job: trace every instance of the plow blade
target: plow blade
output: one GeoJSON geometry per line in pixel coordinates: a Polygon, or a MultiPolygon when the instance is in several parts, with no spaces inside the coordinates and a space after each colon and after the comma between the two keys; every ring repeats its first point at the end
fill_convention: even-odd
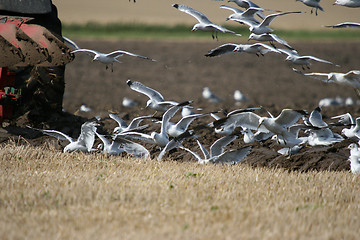
{"type": "MultiPolygon", "coordinates": [[[[22,53],[22,60],[14,65],[17,66],[31,66],[36,65],[46,60],[47,57],[45,52],[41,48],[38,44],[22,31],[20,28],[13,24],[4,23],[0,23],[0,35],[16,48],[22,53]]],[[[5,60],[5,64],[0,65],[0,67],[5,67],[14,66],[7,63],[7,59],[2,59],[5,60]]],[[[4,48],[3,51],[8,52],[12,50],[4,48]]],[[[10,60],[11,63],[11,59],[10,60]]]]}
{"type": "Polygon", "coordinates": [[[53,67],[67,64],[74,59],[74,55],[70,53],[71,51],[65,44],[45,28],[38,25],[21,23],[19,28],[16,24],[9,23],[0,23],[0,63],[0,67],[7,67],[16,66],[20,67],[25,66],[34,66],[53,67]]]}
{"type": "Polygon", "coordinates": [[[39,66],[50,67],[64,65],[70,62],[74,59],[74,55],[70,53],[71,51],[67,46],[50,32],[46,29],[38,25],[26,24],[22,24],[19,28],[23,31],[33,40],[40,46],[47,55],[47,59],[36,65],[39,66]]]}

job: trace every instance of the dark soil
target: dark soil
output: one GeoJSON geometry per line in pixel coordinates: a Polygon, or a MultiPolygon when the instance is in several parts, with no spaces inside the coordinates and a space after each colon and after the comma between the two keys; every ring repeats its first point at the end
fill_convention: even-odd
{"type": "MultiPolygon", "coordinates": [[[[303,109],[310,113],[317,106],[320,99],[328,97],[334,98],[338,96],[343,98],[350,97],[357,101],[357,96],[351,87],[328,84],[295,73],[290,65],[284,61],[286,56],[268,52],[263,58],[248,54],[232,54],[211,58],[203,56],[210,50],[224,43],[220,41],[212,41],[209,35],[209,40],[200,42],[118,41],[77,41],[80,47],[106,52],[120,49],[157,59],[157,63],[128,56],[120,57],[121,64],[114,64],[114,71],[105,68],[104,63],[92,62],[90,56],[78,54],[74,61],[67,65],[65,74],[66,84],[63,107],[69,114],[65,116],[49,116],[49,121],[36,126],[46,128],[50,127],[66,132],[76,138],[79,133],[81,123],[96,116],[100,116],[102,125],[100,131],[110,134],[117,123],[107,117],[109,112],[116,112],[126,120],[142,115],[153,114],[153,110],[145,108],[147,97],[131,90],[126,83],[127,79],[138,81],[161,92],[165,99],[178,101],[193,100],[193,106],[202,108],[204,112],[223,110],[229,111],[240,108],[262,106],[276,116],[283,108],[303,109]],[[220,103],[214,104],[202,99],[201,92],[206,85],[218,96],[224,100],[220,103]],[[235,104],[232,96],[235,89],[241,90],[250,100],[240,106],[235,104]],[[123,96],[139,101],[139,106],[134,108],[124,108],[121,104],[123,96]],[[79,106],[84,103],[94,110],[90,113],[79,112],[79,106]]],[[[349,170],[349,164],[347,160],[349,153],[347,147],[353,140],[347,140],[330,146],[305,147],[300,152],[289,157],[283,156],[276,152],[280,147],[270,140],[260,143],[252,144],[252,151],[244,161],[251,165],[303,171],[314,170],[349,170]]],[[[292,41],[291,45],[302,55],[314,55],[341,65],[340,67],[314,62],[309,71],[316,72],[345,72],[359,68],[360,62],[358,55],[360,47],[356,42],[297,43],[292,41]]],[[[5,142],[11,137],[16,138],[20,135],[33,145],[40,145],[52,138],[25,128],[28,123],[25,116],[12,121],[10,125],[0,130],[0,141],[5,142]]],[[[210,117],[206,117],[194,122],[189,128],[195,128],[200,136],[199,141],[208,148],[219,136],[206,125],[214,120],[210,117]]],[[[322,112],[325,122],[332,122],[331,117],[349,112],[356,118],[360,112],[360,105],[324,107],[322,112]]],[[[169,159],[180,161],[195,161],[190,155],[182,150],[175,150],[168,155],[169,159]]],[[[185,140],[184,145],[200,152],[194,139],[185,140]]],[[[146,145],[152,152],[155,160],[159,152],[154,146],[146,145]]],[[[240,137],[229,148],[244,146],[240,137]]],[[[58,146],[59,152],[65,143],[52,142],[58,146]]],[[[333,131],[340,134],[342,128],[337,126],[333,131]]],[[[258,110],[257,114],[266,116],[265,110],[258,110]]],[[[149,122],[152,126],[149,131],[159,126],[149,122]]],[[[173,120],[179,119],[178,114],[173,120]]]]}

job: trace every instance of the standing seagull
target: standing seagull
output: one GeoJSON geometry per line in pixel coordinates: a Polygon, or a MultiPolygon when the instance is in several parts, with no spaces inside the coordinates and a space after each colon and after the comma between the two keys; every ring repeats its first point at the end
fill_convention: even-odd
{"type": "Polygon", "coordinates": [[[108,69],[108,65],[111,64],[111,69],[113,72],[113,63],[115,62],[122,63],[116,58],[123,56],[124,54],[140,58],[153,61],[157,61],[148,57],[143,56],[125,51],[121,50],[114,51],[110,53],[102,53],[94,50],[88,49],[78,49],[71,52],[72,53],[76,53],[80,52],[85,53],[89,53],[94,55],[94,59],[93,57],[92,61],[99,61],[105,64],[106,65],[106,69],[108,69]]]}
{"type": "Polygon", "coordinates": [[[298,11],[296,12],[288,12],[276,13],[268,15],[260,24],[255,24],[251,21],[247,20],[238,20],[234,19],[235,21],[248,25],[249,27],[250,32],[260,35],[261,34],[274,32],[272,31],[274,30],[268,27],[270,24],[276,17],[294,13],[302,13],[298,11]]]}
{"type": "Polygon", "coordinates": [[[317,17],[317,13],[318,9],[322,11],[324,11],[322,7],[320,5],[320,0],[297,0],[295,1],[299,1],[301,2],[305,5],[311,7],[312,7],[311,11],[311,15],[313,13],[313,9],[314,7],[315,9],[315,13],[317,17]]]}
{"type": "Polygon", "coordinates": [[[131,80],[127,80],[127,85],[133,90],[140,93],[145,95],[149,98],[150,98],[147,102],[147,103],[146,107],[150,107],[158,111],[166,111],[168,106],[171,105],[173,106],[178,104],[177,102],[171,101],[165,101],[163,96],[157,91],[153,89],[146,86],[139,82],[132,82],[131,80]]]}
{"type": "Polygon", "coordinates": [[[216,38],[217,40],[217,32],[219,31],[225,33],[229,33],[234,34],[238,36],[241,36],[241,34],[238,34],[219,25],[212,23],[207,17],[207,16],[200,12],[185,5],[173,4],[172,6],[179,10],[188,14],[192,16],[197,19],[199,23],[195,24],[192,29],[192,31],[201,30],[207,32],[212,32],[212,39],[216,38]]]}

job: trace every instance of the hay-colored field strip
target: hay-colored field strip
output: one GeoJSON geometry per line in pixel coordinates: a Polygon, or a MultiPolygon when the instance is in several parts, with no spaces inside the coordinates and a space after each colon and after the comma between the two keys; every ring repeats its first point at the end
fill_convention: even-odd
{"type": "Polygon", "coordinates": [[[245,164],[232,166],[212,165],[201,165],[194,163],[179,163],[171,161],[142,160],[118,157],[108,157],[101,154],[63,154],[52,146],[35,147],[13,144],[2,145],[0,152],[0,233],[1,239],[358,239],[358,232],[360,213],[360,177],[347,172],[315,172],[303,173],[261,168],[252,168],[245,164]]]}

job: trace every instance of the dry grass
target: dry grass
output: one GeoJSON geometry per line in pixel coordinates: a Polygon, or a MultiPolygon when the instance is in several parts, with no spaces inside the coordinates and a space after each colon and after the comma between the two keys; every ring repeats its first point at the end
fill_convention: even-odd
{"type": "Polygon", "coordinates": [[[226,166],[200,165],[193,163],[178,163],[173,161],[157,162],[153,160],[140,160],[116,157],[109,157],[99,154],[64,154],[50,146],[38,147],[22,146],[13,143],[1,147],[0,168],[0,239],[244,239],[358,239],[358,232],[360,212],[360,176],[355,176],[348,172],[319,172],[301,173],[250,167],[244,164],[230,167],[226,166]]]}

